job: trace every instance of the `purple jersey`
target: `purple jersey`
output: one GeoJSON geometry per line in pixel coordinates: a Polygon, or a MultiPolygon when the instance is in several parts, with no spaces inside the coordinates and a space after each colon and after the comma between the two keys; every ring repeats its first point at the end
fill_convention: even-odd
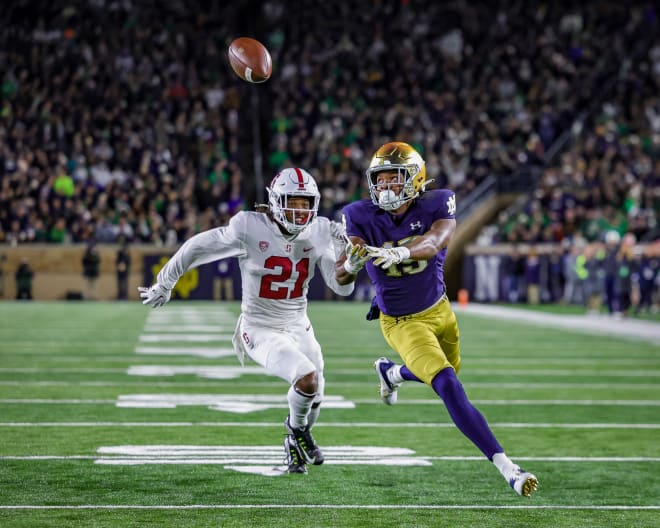
{"type": "MultiPolygon", "coordinates": [[[[453,219],[455,211],[455,196],[453,191],[445,189],[425,192],[415,200],[403,215],[396,216],[378,207],[369,198],[348,205],[343,210],[348,236],[360,237],[369,245],[380,247],[393,247],[406,244],[427,231],[437,219],[453,219]]],[[[426,261],[408,260],[384,270],[374,266],[372,261],[367,262],[366,269],[376,288],[376,298],[379,309],[387,315],[398,316],[420,312],[434,305],[445,292],[443,269],[446,252],[446,247],[430,260],[426,261]]]]}

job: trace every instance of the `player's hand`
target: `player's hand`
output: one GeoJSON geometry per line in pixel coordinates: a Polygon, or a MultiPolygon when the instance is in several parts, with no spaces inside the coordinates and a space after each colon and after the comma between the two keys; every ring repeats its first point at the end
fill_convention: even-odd
{"type": "Polygon", "coordinates": [[[359,245],[353,245],[349,240],[346,250],[346,255],[347,257],[344,263],[344,269],[349,273],[355,275],[360,271],[371,257],[368,252],[367,246],[359,245]]]}
{"type": "Polygon", "coordinates": [[[369,258],[375,258],[374,263],[375,266],[379,266],[383,269],[387,269],[394,264],[398,264],[410,258],[410,250],[405,246],[389,248],[382,248],[370,246],[367,246],[367,249],[369,258]]]}
{"type": "Polygon", "coordinates": [[[334,221],[330,221],[330,228],[331,236],[334,240],[339,241],[343,243],[347,243],[346,228],[342,223],[334,221]]]}
{"type": "Polygon", "coordinates": [[[160,307],[169,301],[171,296],[171,290],[167,289],[163,286],[157,283],[156,283],[150,287],[138,287],[138,290],[142,299],[142,304],[151,306],[154,308],[160,307]]]}

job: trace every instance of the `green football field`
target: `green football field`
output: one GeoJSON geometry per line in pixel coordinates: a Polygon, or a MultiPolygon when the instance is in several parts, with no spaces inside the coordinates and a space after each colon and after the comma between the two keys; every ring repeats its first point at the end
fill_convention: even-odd
{"type": "Polygon", "coordinates": [[[395,356],[381,338],[378,324],[365,322],[366,304],[345,302],[310,304],[309,312],[326,358],[326,402],[313,434],[327,456],[325,465],[310,467],[308,475],[282,475],[286,383],[268,376],[252,362],[241,369],[229,343],[239,304],[174,302],[154,311],[137,303],[0,303],[0,527],[250,526],[277,527],[452,527],[457,526],[660,527],[660,346],[648,342],[582,334],[459,313],[463,363],[459,377],[513,460],[539,477],[539,489],[530,499],[517,496],[488,461],[452,424],[443,405],[427,386],[409,383],[400,388],[398,405],[389,407],[380,402],[372,362],[381,355],[395,356]]]}

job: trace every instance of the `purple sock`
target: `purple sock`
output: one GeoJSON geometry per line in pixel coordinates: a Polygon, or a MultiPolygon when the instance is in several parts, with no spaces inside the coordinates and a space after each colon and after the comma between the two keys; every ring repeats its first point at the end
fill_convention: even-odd
{"type": "Polygon", "coordinates": [[[407,381],[414,381],[421,382],[421,380],[410,371],[406,365],[402,365],[400,371],[400,373],[403,379],[407,381]]]}
{"type": "Polygon", "coordinates": [[[452,419],[461,432],[476,445],[490,461],[495,453],[504,451],[492,432],[483,416],[469,401],[463,387],[452,368],[446,368],[438,373],[432,381],[432,387],[443,401],[452,419]]]}

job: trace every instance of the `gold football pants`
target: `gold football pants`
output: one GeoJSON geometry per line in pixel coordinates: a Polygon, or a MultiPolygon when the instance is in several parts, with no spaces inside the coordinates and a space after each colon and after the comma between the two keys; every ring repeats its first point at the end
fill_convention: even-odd
{"type": "Polygon", "coordinates": [[[401,357],[411,372],[429,386],[434,377],[441,371],[452,366],[458,374],[460,367],[459,331],[455,315],[446,296],[443,296],[439,302],[425,311],[409,315],[396,317],[386,315],[381,312],[380,319],[381,330],[386,341],[401,357]]]}

